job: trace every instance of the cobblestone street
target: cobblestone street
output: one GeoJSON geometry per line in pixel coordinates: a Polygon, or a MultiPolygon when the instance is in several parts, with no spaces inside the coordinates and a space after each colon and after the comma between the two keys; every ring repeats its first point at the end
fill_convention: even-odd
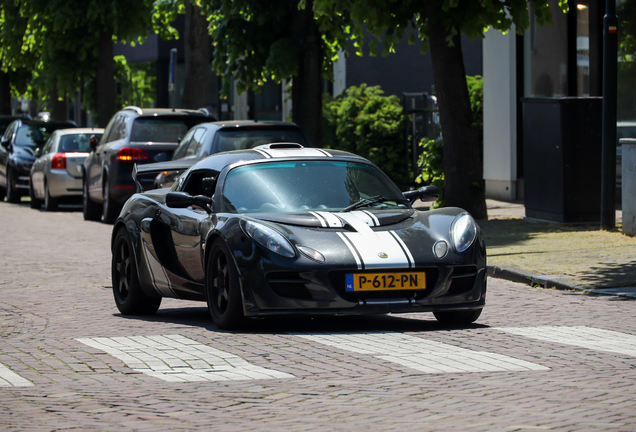
{"type": "Polygon", "coordinates": [[[110,225],[83,221],[81,210],[47,213],[30,209],[27,202],[17,205],[0,202],[2,223],[0,253],[0,430],[41,431],[285,430],[480,431],[556,430],[561,431],[636,430],[636,320],[633,299],[542,289],[489,278],[487,307],[475,326],[462,329],[443,328],[431,314],[388,316],[256,320],[244,332],[220,332],[213,324],[204,303],[164,299],[157,315],[137,319],[120,315],[112,298],[110,283],[110,225]]]}

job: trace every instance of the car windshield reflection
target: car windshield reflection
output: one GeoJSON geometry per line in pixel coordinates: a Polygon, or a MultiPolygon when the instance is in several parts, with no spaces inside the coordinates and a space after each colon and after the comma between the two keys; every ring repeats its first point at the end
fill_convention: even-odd
{"type": "Polygon", "coordinates": [[[224,186],[222,208],[224,212],[235,213],[305,212],[310,211],[340,211],[359,201],[370,197],[381,196],[383,200],[369,200],[368,204],[360,209],[401,209],[408,208],[408,204],[397,187],[391,182],[377,169],[371,166],[355,163],[320,161],[295,161],[285,162],[262,163],[238,167],[229,172],[224,186]]]}

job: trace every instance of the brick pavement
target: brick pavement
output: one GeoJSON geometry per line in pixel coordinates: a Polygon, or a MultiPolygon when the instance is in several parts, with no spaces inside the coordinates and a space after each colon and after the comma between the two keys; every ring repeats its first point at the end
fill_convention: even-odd
{"type": "Polygon", "coordinates": [[[390,317],[352,317],[257,321],[247,332],[219,332],[210,321],[203,303],[165,300],[157,316],[130,319],[117,314],[110,289],[110,225],[84,222],[80,212],[46,213],[2,202],[0,206],[1,229],[0,260],[0,365],[33,385],[21,386],[19,381],[2,384],[4,369],[0,368],[0,430],[42,431],[89,430],[258,430],[435,430],[507,431],[518,430],[635,430],[636,356],[631,350],[636,331],[633,300],[534,288],[490,278],[488,304],[477,325],[466,329],[441,328],[430,314],[390,317]],[[286,378],[170,382],[150,374],[123,355],[84,343],[88,340],[148,342],[149,349],[123,344],[124,350],[142,349],[137,359],[151,353],[172,363],[170,373],[180,374],[179,366],[207,372],[245,366],[248,370],[275,371],[286,378]],[[498,361],[505,358],[540,368],[441,373],[413,366],[431,361],[466,369],[489,363],[480,359],[483,353],[498,361]],[[184,345],[212,347],[213,357],[186,357],[187,349],[164,342],[167,335],[177,335],[184,345]],[[354,350],[355,333],[368,343],[354,350]],[[163,341],[164,345],[152,347],[148,340],[163,341]]]}

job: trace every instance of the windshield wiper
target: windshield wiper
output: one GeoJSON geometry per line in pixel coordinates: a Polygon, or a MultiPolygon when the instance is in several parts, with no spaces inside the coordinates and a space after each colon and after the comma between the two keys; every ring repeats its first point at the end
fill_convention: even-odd
{"type": "Polygon", "coordinates": [[[391,200],[393,199],[378,195],[373,196],[361,199],[358,201],[341,210],[340,212],[348,212],[364,206],[368,206],[374,204],[391,200]]]}

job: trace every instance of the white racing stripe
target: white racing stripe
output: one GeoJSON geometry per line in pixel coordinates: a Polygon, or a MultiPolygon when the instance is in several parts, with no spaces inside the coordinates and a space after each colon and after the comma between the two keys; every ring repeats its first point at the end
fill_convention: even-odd
{"type": "Polygon", "coordinates": [[[529,327],[517,328],[511,327],[495,328],[504,332],[539,340],[549,342],[576,346],[599,351],[617,353],[636,357],[636,336],[625,333],[582,326],[565,327],[559,326],[540,326],[536,327],[529,327]]]}
{"type": "Polygon", "coordinates": [[[363,268],[367,269],[378,268],[409,268],[413,266],[413,262],[410,253],[405,252],[402,246],[395,238],[393,233],[388,231],[381,231],[379,232],[372,232],[372,235],[367,235],[357,232],[347,232],[343,233],[359,254],[362,260],[363,268]]]}
{"type": "Polygon", "coordinates": [[[253,365],[240,357],[211,347],[179,335],[165,335],[163,336],[149,336],[81,338],[76,340],[82,343],[105,352],[120,360],[133,370],[170,382],[241,380],[295,378],[293,375],[253,365]]]}
{"type": "Polygon", "coordinates": [[[329,212],[317,211],[319,212],[309,212],[314,215],[318,215],[318,219],[322,221],[323,218],[326,224],[325,227],[338,228],[342,228],[344,225],[343,221],[339,217],[333,213],[329,212]]]}
{"type": "Polygon", "coordinates": [[[346,351],[372,355],[378,358],[423,372],[432,374],[478,372],[513,371],[546,371],[551,369],[541,365],[500,354],[487,352],[469,350],[452,345],[394,332],[369,332],[331,334],[327,333],[294,333],[293,335],[318,343],[346,351]]]}

